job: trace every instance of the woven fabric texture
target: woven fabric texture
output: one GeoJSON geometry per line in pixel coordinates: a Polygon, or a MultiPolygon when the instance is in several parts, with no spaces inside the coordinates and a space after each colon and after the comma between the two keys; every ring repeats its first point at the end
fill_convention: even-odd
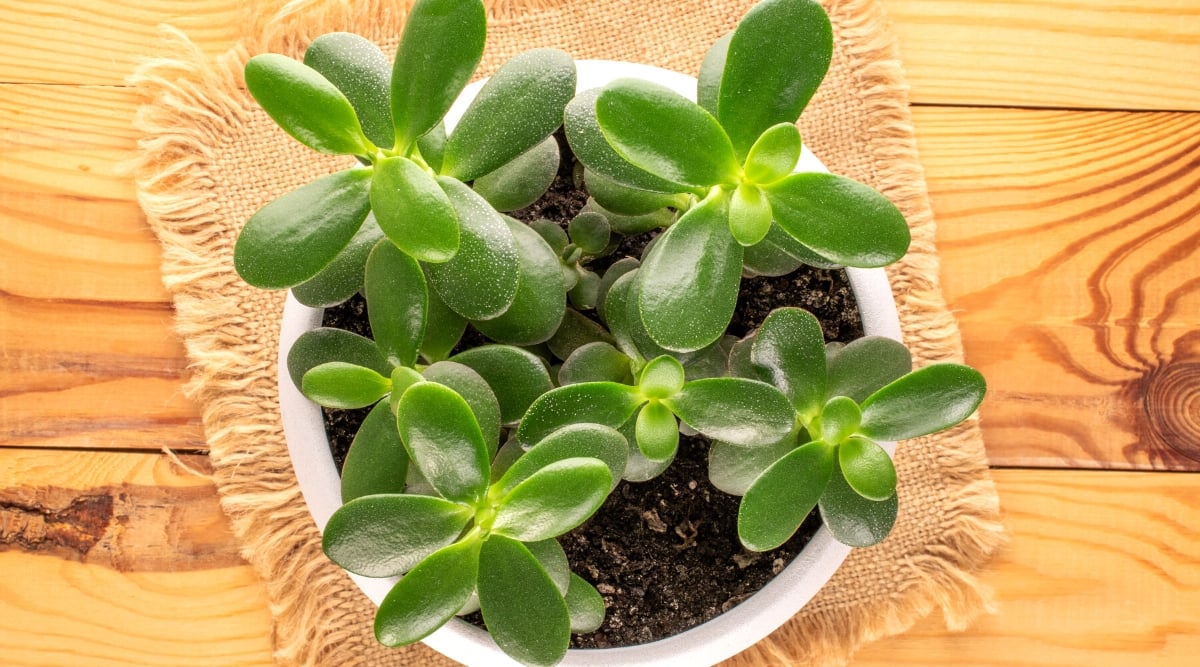
{"type": "MultiPolygon", "coordinates": [[[[201,407],[217,487],[245,556],[267,582],[274,622],[275,659],[279,665],[357,666],[433,666],[455,664],[421,645],[395,650],[376,645],[371,633],[372,605],[337,567],[326,560],[292,473],[280,424],[276,376],[278,333],[284,295],[247,287],[232,269],[232,247],[240,227],[262,204],[346,162],[316,155],[282,133],[244,92],[241,70],[248,57],[268,50],[298,56],[315,35],[338,30],[358,31],[390,51],[403,24],[404,0],[298,0],[288,3],[250,3],[243,40],[215,60],[177,31],[166,30],[170,56],[147,61],[131,79],[145,99],[137,121],[143,135],[135,172],[141,205],[163,246],[163,280],[175,298],[178,328],[191,362],[190,394],[201,407]]],[[[975,575],[1005,539],[978,425],[973,420],[939,436],[902,442],[896,455],[901,511],[896,528],[884,544],[853,552],[831,582],[792,621],[727,665],[842,665],[863,642],[904,631],[923,616],[940,609],[951,628],[964,627],[991,602],[975,575]]],[[[868,183],[889,196],[907,216],[914,237],[909,255],[889,269],[906,340],[918,365],[962,359],[958,329],[939,292],[934,222],[917,156],[901,66],[878,0],[824,0],[834,25],[835,51],[830,73],[800,123],[805,141],[832,171],[868,183]]],[[[735,26],[753,0],[635,2],[629,0],[498,0],[489,3],[488,44],[480,74],[487,75],[510,56],[532,47],[558,47],[579,58],[629,60],[694,74],[709,44],[735,26]]]]}

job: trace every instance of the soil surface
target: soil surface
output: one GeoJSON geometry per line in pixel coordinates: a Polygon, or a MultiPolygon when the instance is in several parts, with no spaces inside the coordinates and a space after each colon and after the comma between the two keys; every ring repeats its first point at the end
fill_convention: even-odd
{"type": "MultiPolygon", "coordinates": [[[[792,539],[774,551],[759,553],[744,550],[737,538],[736,517],[739,498],[716,490],[707,480],[708,440],[702,437],[682,437],[676,461],[659,477],[643,483],[622,482],[598,512],[583,526],[560,538],[573,570],[598,588],[607,606],[607,619],[597,632],[572,638],[573,648],[600,648],[644,643],[685,631],[735,606],[761,588],[793,559],[820,525],[815,510],[792,539]]],[[[850,341],[863,335],[855,302],[844,272],[805,268],[783,277],[758,277],[743,280],[737,310],[729,332],[741,336],[757,327],[772,309],[782,306],[801,306],[821,320],[827,340],[850,341]]],[[[538,202],[512,215],[527,222],[543,216],[565,225],[583,206],[587,197],[577,189],[577,171],[566,160],[549,194],[538,202]]],[[[325,410],[332,452],[340,468],[354,434],[368,410],[349,411],[325,410]]],[[[324,324],[369,335],[363,299],[359,297],[326,311],[324,324]]],[[[482,625],[477,613],[466,619],[482,625]]]]}

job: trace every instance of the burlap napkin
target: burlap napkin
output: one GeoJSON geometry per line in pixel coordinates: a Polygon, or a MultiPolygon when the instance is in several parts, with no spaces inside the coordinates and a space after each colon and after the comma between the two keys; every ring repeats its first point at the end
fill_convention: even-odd
{"type": "MultiPolygon", "coordinates": [[[[324,558],[289,463],[280,424],[275,380],[277,338],[284,294],[258,291],[243,284],[232,269],[231,254],[237,231],[253,212],[277,195],[339,166],[338,160],[320,158],[280,132],[243,91],[241,69],[248,56],[269,50],[297,56],[314,36],[334,30],[358,31],[392,51],[403,19],[403,0],[298,0],[280,9],[254,6],[242,42],[212,62],[180,33],[171,33],[171,57],[145,63],[132,81],[147,100],[136,120],[144,135],[135,171],[140,201],[163,246],[163,280],[174,296],[179,330],[194,370],[189,393],[201,406],[217,485],[244,554],[267,581],[274,624],[277,663],[327,666],[452,664],[421,645],[392,651],[378,646],[371,635],[372,606],[340,571],[324,558]]],[[[941,609],[950,627],[963,627],[989,603],[974,574],[1005,538],[978,428],[970,422],[945,435],[904,442],[897,452],[901,514],[894,532],[881,546],[854,552],[829,585],[786,626],[728,664],[841,665],[863,642],[903,631],[932,610],[941,609]]],[[[932,217],[916,152],[900,64],[877,0],[825,0],[835,28],[836,49],[830,74],[801,121],[805,141],[832,171],[872,184],[900,205],[913,229],[910,255],[890,269],[906,340],[919,364],[962,358],[957,327],[940,294],[932,217]]],[[[481,75],[527,47],[562,48],[578,58],[629,59],[694,74],[708,45],[732,28],[753,1],[497,0],[488,4],[491,22],[481,75]]]]}

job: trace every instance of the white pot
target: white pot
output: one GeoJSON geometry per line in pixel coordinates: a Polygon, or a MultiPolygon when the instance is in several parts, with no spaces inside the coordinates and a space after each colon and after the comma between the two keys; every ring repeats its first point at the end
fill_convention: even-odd
{"type": "MultiPolygon", "coordinates": [[[[565,666],[615,667],[619,666],[696,667],[715,664],[757,643],[797,613],[833,575],[851,549],[837,542],[823,525],[794,561],[755,595],[722,615],[682,633],[649,644],[611,649],[571,649],[561,664],[565,666]]],[[[289,294],[281,325],[279,367],[279,383],[282,419],[289,451],[301,489],[318,528],[322,531],[332,513],[341,505],[340,480],[328,446],[321,409],[301,395],[287,374],[286,357],[293,343],[303,332],[320,326],[322,311],[301,305],[289,294]]],[[[847,273],[862,316],[865,333],[900,340],[899,321],[885,272],[881,269],[850,269],[847,273]]],[[[473,667],[497,667],[517,664],[499,650],[485,631],[456,618],[423,641],[450,658],[473,667]]],[[[616,78],[635,77],[654,81],[694,100],[696,85],[695,78],[651,66],[618,62],[578,60],[578,91],[599,87],[616,78]]],[[[363,592],[378,606],[396,581],[350,575],[363,592]]],[[[447,123],[452,127],[483,83],[470,84],[448,114],[447,123]]],[[[827,171],[805,146],[798,171],[827,171]]],[[[893,445],[885,443],[890,454],[893,445]]]]}

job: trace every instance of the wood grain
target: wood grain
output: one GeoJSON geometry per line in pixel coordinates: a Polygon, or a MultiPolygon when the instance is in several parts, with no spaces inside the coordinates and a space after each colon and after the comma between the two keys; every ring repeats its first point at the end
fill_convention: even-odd
{"type": "Polygon", "coordinates": [[[1200,249],[1200,114],[1068,112],[1026,110],[920,109],[915,112],[918,140],[938,221],[943,287],[962,328],[967,357],[989,380],[991,392],[981,414],[993,464],[1200,469],[1200,283],[1196,270],[1200,249]]]}

